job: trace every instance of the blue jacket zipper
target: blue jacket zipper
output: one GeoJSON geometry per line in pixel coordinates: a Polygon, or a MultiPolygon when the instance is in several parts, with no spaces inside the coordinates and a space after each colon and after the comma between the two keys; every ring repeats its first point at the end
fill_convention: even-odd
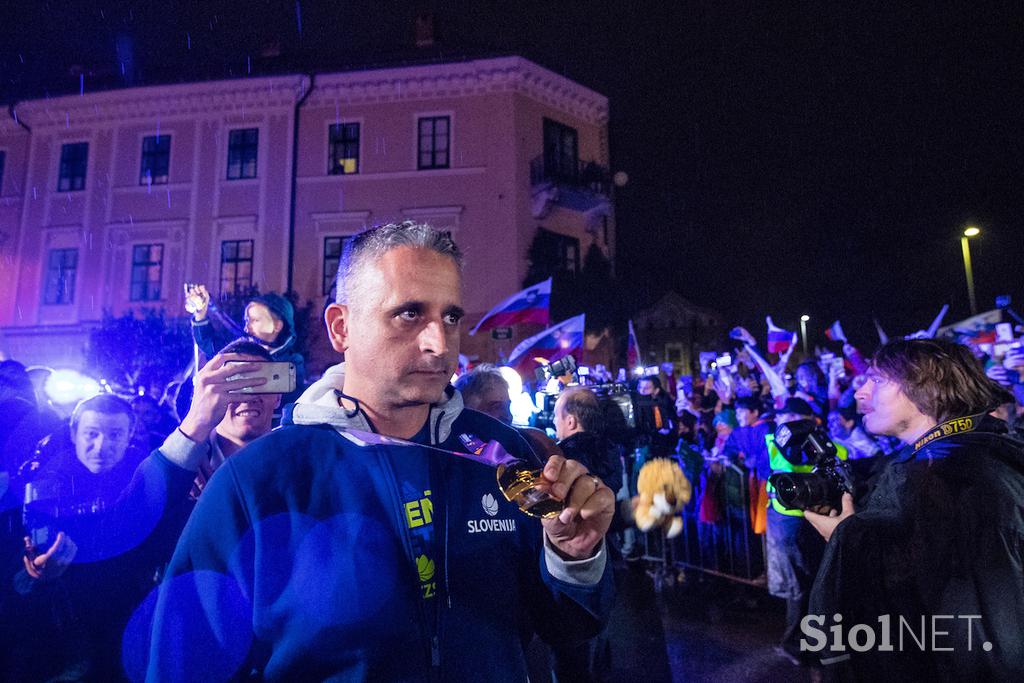
{"type": "MultiPolygon", "coordinates": [[[[393,471],[384,453],[378,450],[378,455],[385,478],[389,487],[392,499],[395,503],[392,508],[401,536],[406,554],[413,566],[415,566],[415,557],[413,552],[411,538],[400,513],[401,505],[401,499],[393,471]]],[[[440,664],[440,654],[438,638],[435,634],[430,639],[429,652],[424,652],[428,656],[435,673],[440,664]]],[[[422,638],[421,642],[425,641],[428,635],[427,618],[421,598],[417,594],[417,611],[419,615],[418,623],[422,638]]]]}
{"type": "MultiPolygon", "coordinates": [[[[442,555],[444,583],[443,584],[444,598],[450,609],[450,592],[448,580],[448,554],[447,550],[448,536],[448,498],[446,489],[447,481],[446,474],[448,461],[428,455],[430,464],[431,485],[435,502],[442,499],[443,505],[434,510],[443,510],[442,519],[438,520],[436,515],[433,522],[438,525],[438,532],[444,534],[444,547],[442,555]]],[[[432,662],[439,680],[443,680],[443,673],[440,643],[443,632],[444,617],[444,605],[439,603],[436,607],[436,614],[435,629],[432,638],[432,662]]]]}

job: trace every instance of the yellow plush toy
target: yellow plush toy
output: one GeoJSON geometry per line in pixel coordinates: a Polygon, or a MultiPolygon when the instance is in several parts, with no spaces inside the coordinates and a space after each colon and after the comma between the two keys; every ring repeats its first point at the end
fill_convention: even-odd
{"type": "Polygon", "coordinates": [[[668,538],[676,537],[682,530],[682,518],[677,515],[690,500],[693,488],[675,461],[664,458],[656,458],[645,463],[639,472],[637,488],[639,495],[633,499],[634,515],[638,529],[645,532],[656,526],[663,527],[668,538]]]}

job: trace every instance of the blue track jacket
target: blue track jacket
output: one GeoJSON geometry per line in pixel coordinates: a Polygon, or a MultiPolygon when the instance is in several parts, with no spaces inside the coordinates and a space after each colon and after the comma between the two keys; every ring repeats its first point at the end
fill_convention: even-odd
{"type": "MultiPolygon", "coordinates": [[[[340,428],[371,429],[364,415],[339,408],[336,391],[343,385],[343,366],[335,366],[303,395],[280,427],[227,460],[205,488],[178,544],[156,604],[147,680],[221,679],[254,676],[269,680],[526,681],[523,643],[534,631],[550,642],[578,642],[598,633],[611,607],[614,586],[603,545],[594,558],[577,562],[562,561],[544,540],[539,522],[521,513],[499,493],[494,469],[462,458],[415,447],[357,446],[337,433],[340,428]],[[417,566],[394,467],[396,457],[428,460],[437,553],[432,567],[417,566]],[[437,599],[426,607],[420,585],[424,570],[437,575],[437,599]]],[[[514,430],[480,413],[464,409],[458,392],[449,387],[444,401],[430,409],[429,441],[445,449],[465,451],[458,437],[468,433],[482,440],[498,439],[514,455],[533,460],[528,444],[514,430]]]]}

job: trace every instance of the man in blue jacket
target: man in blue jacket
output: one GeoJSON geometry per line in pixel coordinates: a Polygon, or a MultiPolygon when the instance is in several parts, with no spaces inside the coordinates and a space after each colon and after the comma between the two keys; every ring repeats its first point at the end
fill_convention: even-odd
{"type": "Polygon", "coordinates": [[[176,549],[155,610],[148,674],[150,680],[217,679],[254,675],[270,680],[527,680],[522,645],[534,631],[553,644],[579,642],[596,634],[608,612],[613,591],[604,540],[614,507],[614,494],[581,464],[555,456],[538,465],[552,495],[566,503],[558,517],[536,521],[503,499],[491,467],[443,451],[469,452],[474,444],[496,440],[521,460],[534,458],[528,445],[512,428],[463,406],[461,396],[448,383],[457,363],[461,317],[461,253],[447,235],[422,225],[405,223],[372,228],[351,240],[338,268],[337,302],[324,313],[331,344],[346,357],[300,398],[280,427],[227,460],[208,483],[176,549]],[[411,445],[361,445],[347,436],[353,429],[407,440],[411,445]]]}

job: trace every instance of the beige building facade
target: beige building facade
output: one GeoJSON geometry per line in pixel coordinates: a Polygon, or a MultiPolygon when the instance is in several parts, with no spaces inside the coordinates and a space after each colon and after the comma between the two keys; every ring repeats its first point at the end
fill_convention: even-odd
{"type": "MultiPolygon", "coordinates": [[[[566,269],[578,269],[585,249],[595,242],[614,259],[615,228],[608,169],[607,98],[518,56],[482,60],[313,75],[294,75],[136,88],[19,102],[0,124],[0,334],[0,344],[9,356],[30,364],[80,366],[85,340],[105,310],[116,314],[147,307],[183,312],[183,282],[205,282],[215,294],[257,285],[263,292],[293,290],[319,310],[328,295],[344,240],[370,224],[411,219],[449,230],[467,254],[465,299],[471,322],[522,285],[528,269],[527,251],[539,234],[566,269]]],[[[489,338],[470,338],[468,352],[490,359],[495,351],[489,338]]]]}

